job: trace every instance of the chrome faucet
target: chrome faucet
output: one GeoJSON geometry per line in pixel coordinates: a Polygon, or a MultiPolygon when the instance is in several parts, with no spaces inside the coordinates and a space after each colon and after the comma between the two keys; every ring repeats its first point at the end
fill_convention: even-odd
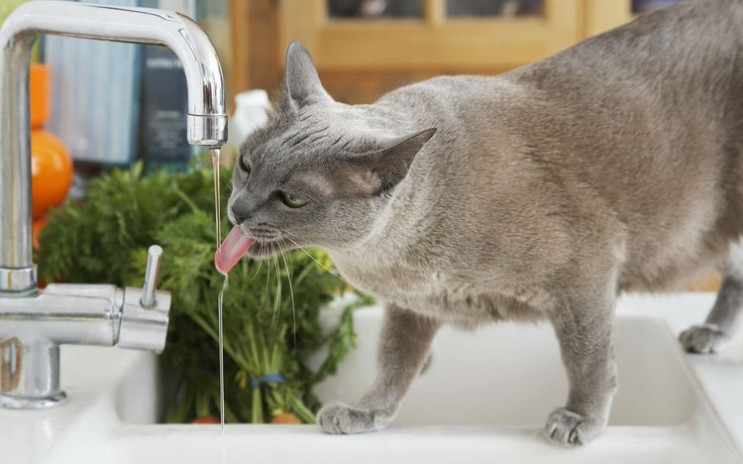
{"type": "Polygon", "coordinates": [[[0,406],[19,409],[41,408],[58,404],[67,397],[60,387],[59,344],[103,345],[157,351],[164,349],[171,295],[155,289],[162,248],[156,246],[150,247],[144,289],[119,289],[111,285],[51,284],[41,291],[37,286],[36,269],[32,260],[31,229],[31,176],[29,98],[28,82],[31,46],[38,36],[48,34],[90,39],[164,45],[170,48],[181,61],[186,76],[188,98],[187,137],[190,144],[211,147],[220,147],[227,139],[227,119],[224,106],[224,82],[218,57],[206,34],[190,19],[179,14],[153,9],[120,7],[49,1],[33,1],[20,6],[8,16],[0,31],[0,205],[0,406]]]}

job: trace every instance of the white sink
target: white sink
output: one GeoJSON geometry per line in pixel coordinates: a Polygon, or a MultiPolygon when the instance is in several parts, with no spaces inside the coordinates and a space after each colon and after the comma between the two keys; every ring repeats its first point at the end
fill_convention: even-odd
{"type": "MultiPolygon", "coordinates": [[[[549,326],[495,325],[472,333],[445,328],[436,338],[431,366],[415,383],[394,426],[380,433],[352,436],[324,436],[316,426],[279,426],[229,425],[223,437],[218,426],[172,425],[157,424],[159,404],[156,356],[108,348],[62,347],[63,386],[71,398],[65,406],[47,411],[0,411],[0,455],[3,463],[203,463],[207,462],[314,463],[473,463],[482,462],[597,463],[743,463],[743,343],[737,343],[729,353],[712,356],[684,355],[674,337],[686,326],[703,320],[715,297],[710,294],[679,294],[665,297],[632,296],[621,300],[616,327],[616,352],[619,364],[620,388],[614,404],[610,426],[602,437],[582,449],[561,449],[548,444],[541,435],[542,424],[552,409],[564,402],[567,384],[554,335],[549,326]]],[[[372,380],[381,308],[359,309],[355,322],[360,344],[335,376],[316,389],[322,401],[354,401],[372,380]]]]}

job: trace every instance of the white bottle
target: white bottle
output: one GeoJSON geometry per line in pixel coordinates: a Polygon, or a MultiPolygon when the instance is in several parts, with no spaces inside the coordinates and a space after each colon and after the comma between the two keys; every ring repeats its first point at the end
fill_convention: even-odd
{"type": "Polygon", "coordinates": [[[264,125],[268,119],[268,112],[270,109],[270,102],[266,91],[260,89],[240,93],[235,96],[235,111],[229,121],[227,146],[234,150],[236,154],[241,144],[250,133],[264,125]]]}

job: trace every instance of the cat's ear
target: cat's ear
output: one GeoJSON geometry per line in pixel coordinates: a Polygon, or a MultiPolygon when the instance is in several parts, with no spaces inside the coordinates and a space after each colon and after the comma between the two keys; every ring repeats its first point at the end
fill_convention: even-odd
{"type": "Polygon", "coordinates": [[[298,107],[324,100],[332,101],[332,99],[323,87],[311,56],[308,49],[302,43],[294,41],[290,44],[286,53],[285,72],[285,76],[286,98],[294,105],[298,107]]]}
{"type": "Polygon", "coordinates": [[[375,151],[355,156],[347,160],[348,178],[355,187],[368,194],[377,194],[388,190],[396,185],[404,179],[417,154],[436,132],[435,127],[414,134],[401,137],[385,143],[383,148],[375,151]]]}

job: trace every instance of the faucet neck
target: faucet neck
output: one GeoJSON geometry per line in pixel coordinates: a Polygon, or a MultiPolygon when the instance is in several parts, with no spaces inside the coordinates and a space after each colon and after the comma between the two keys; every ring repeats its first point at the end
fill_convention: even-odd
{"type": "Polygon", "coordinates": [[[11,41],[0,30],[0,51],[2,55],[0,65],[0,112],[3,116],[0,128],[0,212],[0,277],[0,291],[22,292],[36,287],[35,273],[32,258],[31,231],[31,174],[28,83],[30,54],[33,37],[29,34],[16,34],[11,41]]]}
{"type": "Polygon", "coordinates": [[[224,82],[218,56],[207,36],[190,18],[173,13],[153,9],[120,7],[57,1],[34,1],[20,6],[8,17],[0,30],[0,111],[3,116],[0,125],[0,241],[0,292],[28,292],[37,288],[32,256],[31,233],[31,176],[29,99],[28,80],[31,45],[39,35],[48,34],[90,39],[164,45],[170,48],[181,61],[186,76],[188,95],[187,134],[189,144],[216,147],[223,144],[227,137],[227,119],[224,103],[224,82]]]}

